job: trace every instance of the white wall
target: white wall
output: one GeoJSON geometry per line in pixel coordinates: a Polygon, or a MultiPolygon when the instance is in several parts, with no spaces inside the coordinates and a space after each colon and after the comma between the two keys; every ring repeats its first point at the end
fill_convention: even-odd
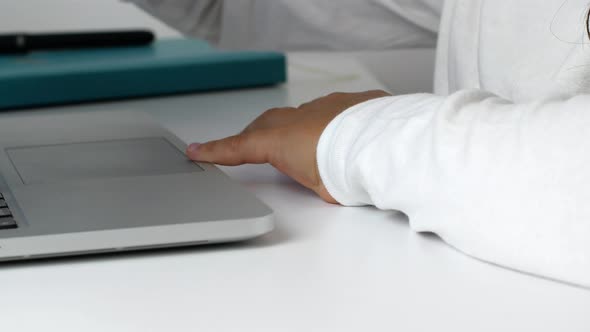
{"type": "MultiPolygon", "coordinates": [[[[117,0],[0,0],[0,33],[23,31],[29,32],[86,29],[140,28],[144,27],[152,29],[158,36],[163,37],[175,36],[177,33],[130,4],[117,0]]],[[[415,50],[359,53],[359,57],[365,64],[392,92],[397,93],[427,92],[431,90],[434,62],[434,51],[427,50],[415,50]]]]}

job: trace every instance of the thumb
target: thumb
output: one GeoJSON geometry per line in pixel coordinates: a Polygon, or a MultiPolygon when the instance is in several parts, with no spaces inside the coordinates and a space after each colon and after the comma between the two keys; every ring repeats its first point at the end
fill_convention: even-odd
{"type": "Polygon", "coordinates": [[[187,150],[187,154],[190,159],[196,161],[207,162],[229,166],[234,166],[249,163],[258,164],[267,163],[271,154],[276,140],[269,130],[261,130],[248,133],[244,133],[218,140],[208,142],[203,144],[195,143],[190,145],[187,150]]]}

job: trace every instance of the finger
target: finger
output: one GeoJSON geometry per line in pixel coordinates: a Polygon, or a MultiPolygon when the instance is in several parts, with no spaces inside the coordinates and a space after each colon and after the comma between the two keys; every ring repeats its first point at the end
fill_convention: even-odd
{"type": "Polygon", "coordinates": [[[223,165],[232,166],[248,163],[258,164],[267,163],[275,145],[277,140],[274,136],[271,131],[260,130],[253,132],[236,135],[202,144],[191,144],[187,150],[187,154],[191,160],[207,162],[223,165]]]}
{"type": "Polygon", "coordinates": [[[298,115],[295,108],[289,107],[282,108],[276,108],[270,109],[266,111],[258,117],[241,132],[246,133],[254,131],[274,128],[286,125],[292,123],[298,115]]]}

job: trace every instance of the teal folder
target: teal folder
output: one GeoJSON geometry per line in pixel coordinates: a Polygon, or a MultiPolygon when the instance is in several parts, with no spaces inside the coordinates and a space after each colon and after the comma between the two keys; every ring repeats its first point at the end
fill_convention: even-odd
{"type": "Polygon", "coordinates": [[[25,55],[0,56],[0,110],[82,102],[183,93],[276,84],[286,80],[286,62],[284,54],[273,52],[241,51],[237,52],[216,50],[203,41],[191,39],[164,39],[142,47],[53,51],[35,52],[25,55]]]}

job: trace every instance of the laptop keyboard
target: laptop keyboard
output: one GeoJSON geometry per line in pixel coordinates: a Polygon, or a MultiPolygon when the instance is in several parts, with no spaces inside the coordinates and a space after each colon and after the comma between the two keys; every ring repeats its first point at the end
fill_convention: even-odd
{"type": "Polygon", "coordinates": [[[11,212],[2,194],[0,192],[0,230],[5,229],[12,229],[17,228],[17,224],[13,217],[11,212]]]}

